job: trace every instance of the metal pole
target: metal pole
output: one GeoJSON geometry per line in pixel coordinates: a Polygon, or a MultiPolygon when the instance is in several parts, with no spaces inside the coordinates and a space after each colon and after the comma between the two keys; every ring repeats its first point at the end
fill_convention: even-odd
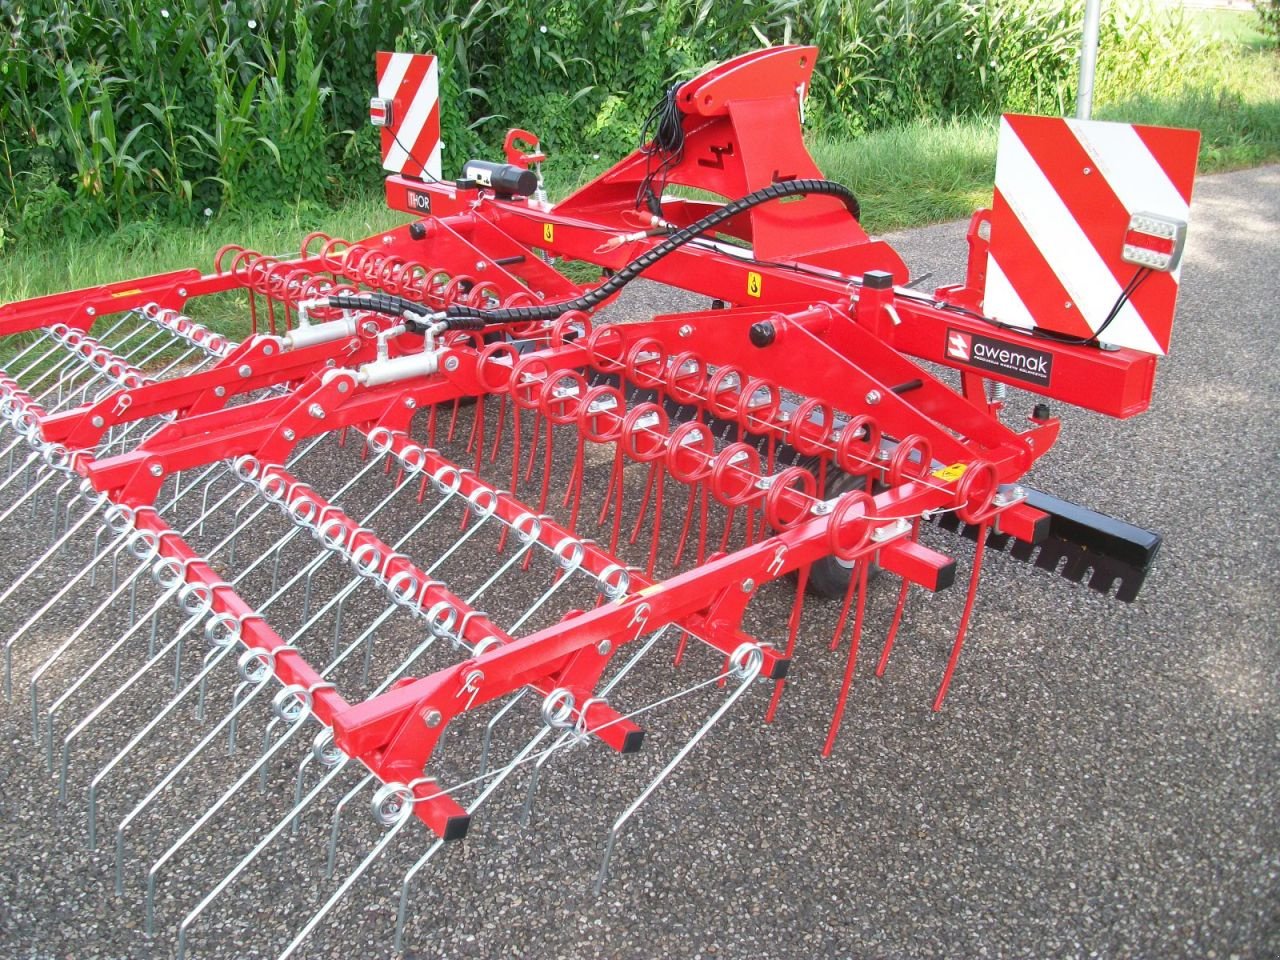
{"type": "Polygon", "coordinates": [[[1083,24],[1077,105],[1077,118],[1084,120],[1090,119],[1092,110],[1094,86],[1099,40],[1101,0],[1086,0],[1083,24]]]}

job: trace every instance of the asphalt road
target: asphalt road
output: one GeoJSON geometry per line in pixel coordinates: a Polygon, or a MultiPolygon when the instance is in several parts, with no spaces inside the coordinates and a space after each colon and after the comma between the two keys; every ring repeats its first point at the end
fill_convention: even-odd
{"type": "MultiPolygon", "coordinates": [[[[406,946],[409,957],[1274,957],[1280,954],[1280,668],[1274,586],[1280,563],[1274,502],[1280,465],[1280,349],[1275,328],[1280,291],[1280,166],[1204,178],[1198,184],[1173,353],[1160,367],[1154,410],[1126,423],[1061,409],[1063,438],[1030,479],[1039,487],[1165,533],[1164,551],[1139,600],[1126,606],[1001,555],[991,556],[964,658],[943,713],[928,710],[962,600],[961,591],[913,600],[887,676],[877,681],[871,671],[893,597],[882,588],[872,598],[867,641],[841,739],[830,760],[818,756],[845,655],[826,650],[836,605],[809,604],[795,670],[776,723],[761,723],[768,689],[755,686],[647,804],[618,843],[611,878],[599,898],[591,892],[607,826],[726,694],[706,689],[652,713],[645,751],[620,759],[597,747],[576,747],[550,764],[528,829],[517,821],[528,773],[522,768],[478,815],[467,841],[449,846],[415,883],[406,946]]],[[[89,776],[153,710],[164,686],[133,698],[79,749],[67,809],[32,742],[25,680],[103,597],[101,584],[54,613],[16,649],[17,698],[0,706],[0,955],[17,958],[169,956],[176,923],[286,808],[293,779],[279,767],[266,794],[250,786],[162,876],[158,937],[142,935],[142,881],[149,863],[246,767],[248,755],[207,757],[129,836],[125,895],[111,891],[111,839],[87,852],[82,790],[89,776]]],[[[275,956],[334,887],[321,878],[330,803],[304,817],[299,838],[281,838],[192,932],[198,956],[275,956]]],[[[302,956],[390,957],[395,895],[403,872],[429,845],[413,823],[304,946],[302,956]]],[[[206,730],[180,709],[110,792],[111,821],[206,730]]],[[[916,270],[934,270],[933,284],[959,275],[964,225],[945,225],[892,237],[916,270]]],[[[673,673],[667,644],[644,662],[620,703],[644,704],[716,672],[705,654],[673,673]]],[[[351,870],[376,838],[363,796],[343,837],[338,870],[351,870]]],[[[0,568],[7,583],[44,543],[11,523],[0,568]]],[[[3,615],[7,625],[56,588],[69,567],[50,565],[3,615]]],[[[788,602],[777,589],[751,610],[753,628],[780,640],[788,602]]],[[[80,644],[44,681],[54,694],[94,659],[80,644]]],[[[494,603],[518,609],[542,588],[514,581],[494,603]]],[[[91,636],[105,644],[125,629],[122,611],[96,622],[91,636]]],[[[445,757],[468,757],[475,731],[454,733],[445,757]]],[[[968,563],[971,547],[941,534],[931,541],[968,563]]],[[[649,288],[630,309],[664,309],[670,302],[649,288]]],[[[337,453],[314,466],[319,480],[342,475],[337,453]]],[[[522,741],[513,733],[498,742],[507,757],[522,741]]],[[[607,462],[592,465],[601,485],[607,462]]]]}

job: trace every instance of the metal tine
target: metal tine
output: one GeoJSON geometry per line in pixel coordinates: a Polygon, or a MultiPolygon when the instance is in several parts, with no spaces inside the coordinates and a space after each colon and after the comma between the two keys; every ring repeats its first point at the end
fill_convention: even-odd
{"type": "MultiPolygon", "coordinates": [[[[8,361],[8,366],[13,366],[22,360],[25,356],[38,348],[47,341],[51,339],[49,328],[41,328],[33,341],[8,361]]],[[[19,373],[11,375],[13,380],[20,380],[22,375],[32,368],[33,364],[30,364],[19,373]]]]}
{"type": "MultiPolygon", "coordinates": [[[[532,737],[511,762],[495,772],[484,789],[466,808],[467,814],[473,814],[532,753],[551,732],[553,728],[545,727],[532,737]]],[[[403,938],[407,915],[409,889],[415,877],[444,846],[445,840],[437,838],[418,861],[409,868],[402,881],[397,911],[394,945],[395,952],[403,952],[403,938]]]]}
{"type": "MultiPolygon", "coordinates": [[[[165,589],[148,610],[118,639],[51,704],[45,713],[46,748],[49,770],[53,773],[53,743],[56,715],[58,711],[126,642],[149,618],[154,626],[148,653],[154,656],[156,639],[154,630],[155,616],[176,595],[184,595],[182,601],[190,617],[177,638],[179,642],[211,609],[212,599],[210,587],[202,583],[187,583],[184,578],[184,569],[191,561],[181,563],[163,558],[153,566],[153,574],[165,589]],[[159,576],[158,570],[168,570],[175,580],[167,586],[159,576]]],[[[180,683],[181,646],[174,644],[178,651],[175,661],[175,690],[180,683]]]]}
{"type": "Polygon", "coordinates": [[[272,674],[271,668],[262,666],[263,661],[273,662],[273,658],[259,650],[247,652],[240,657],[239,669],[242,679],[233,696],[233,705],[229,712],[193,747],[161,777],[148,793],[133,806],[117,825],[115,837],[115,886],[117,894],[123,894],[123,869],[125,836],[128,829],[137,819],[205,748],[216,739],[221,733],[268,685],[266,681],[272,674]],[[249,690],[248,695],[240,699],[245,690],[249,690]]]}
{"type": "MultiPolygon", "coordinates": [[[[581,739],[581,732],[572,729],[563,733],[553,746],[537,758],[532,769],[525,799],[518,818],[521,826],[528,828],[543,769],[559,749],[576,737],[581,739]]],[[[623,667],[601,690],[596,700],[605,698],[642,658],[646,655],[669,628],[664,627],[654,633],[623,667]]],[[[586,703],[580,711],[585,714],[586,703]]],[[[547,722],[547,728],[552,729],[551,724],[547,722]]],[[[546,713],[542,716],[546,723],[546,713]]]]}
{"type": "MultiPolygon", "coordinates": [[[[4,604],[14,593],[68,542],[91,520],[98,516],[100,510],[109,502],[109,498],[103,493],[90,501],[89,509],[75,524],[68,527],[56,541],[0,594],[0,605],[4,604]]],[[[75,501],[68,505],[68,510],[75,501]]],[[[81,496],[85,495],[81,490],[81,496]]]]}
{"type": "MultiPolygon", "coordinates": [[[[540,743],[553,731],[553,727],[544,724],[540,729],[509,763],[498,769],[490,776],[485,770],[481,770],[480,777],[490,780],[485,788],[467,808],[468,814],[473,814],[515,770],[526,762],[540,743]]],[[[438,838],[418,861],[409,868],[402,881],[397,912],[394,948],[398,953],[404,950],[403,937],[407,916],[409,890],[415,877],[444,845],[444,841],[438,838]]],[[[601,688],[598,698],[606,698],[668,631],[669,627],[663,627],[653,633],[614,675],[601,688]]],[[[509,701],[499,713],[509,709],[527,693],[528,687],[509,701]]],[[[572,731],[562,735],[557,745],[547,749],[553,752],[575,735],[572,731]]]]}
{"type": "MultiPolygon", "coordinates": [[[[179,925],[176,958],[180,960],[185,957],[188,932],[202,913],[217,899],[284,830],[289,824],[293,824],[295,832],[299,815],[345,770],[349,758],[339,752],[338,757],[318,783],[309,791],[305,798],[299,793],[292,808],[279,820],[237,864],[187,915],[179,925]]],[[[318,755],[314,746],[303,761],[318,755]]],[[[333,734],[327,729],[321,733],[333,734]]]]}
{"type": "Polygon", "coordinates": [[[326,860],[325,875],[325,880],[331,880],[335,873],[337,846],[339,839],[343,812],[349,803],[364,789],[377,778],[375,774],[369,772],[353,787],[343,796],[335,807],[331,820],[330,838],[326,860]]]}
{"type": "MultiPolygon", "coordinates": [[[[296,644],[331,610],[342,605],[371,575],[358,571],[344,586],[337,591],[288,638],[288,644],[296,644]]],[[[460,489],[460,483],[448,488],[441,486],[445,496],[404,534],[391,545],[392,551],[397,551],[444,507],[460,489]]],[[[342,547],[326,545],[324,552],[301,569],[264,604],[262,609],[283,595],[303,574],[308,577],[308,599],[311,575],[330,557],[338,554],[342,547]]],[[[339,625],[335,630],[335,647],[333,655],[338,659],[325,670],[325,674],[347,656],[351,649],[339,656],[336,647],[339,625]]],[[[264,732],[264,749],[269,744],[276,722],[273,718],[264,732]]],[[[424,573],[429,576],[447,556],[440,558],[424,573]]],[[[379,510],[390,501],[387,497],[374,510],[379,510]]],[[[398,603],[394,602],[385,612],[388,616],[398,603]]],[[[438,476],[445,470],[438,470],[432,482],[438,482],[438,476]]],[[[266,773],[264,769],[261,786],[265,789],[266,773]]],[[[365,523],[372,519],[372,512],[365,517],[365,523]]],[[[310,604],[304,603],[304,616],[310,604]]],[[[376,458],[371,458],[371,465],[376,464],[376,458]]],[[[338,511],[331,503],[332,512],[338,511]]],[[[385,567],[385,560],[381,565],[385,567]]]]}
{"type": "MultiPolygon", "coordinates": [[[[618,835],[626,824],[649,797],[726,714],[759,676],[763,663],[763,654],[758,645],[748,643],[741,646],[730,656],[730,665],[722,676],[737,676],[740,680],[739,684],[681,748],[618,818],[610,829],[594,888],[595,895],[599,895],[608,876],[608,868],[618,835]]],[[[713,678],[713,682],[718,682],[720,678],[713,678]]]]}
{"type": "MultiPolygon", "coordinates": [[[[203,719],[203,708],[205,683],[212,670],[234,644],[232,639],[224,649],[212,651],[195,677],[181,690],[103,767],[94,776],[88,789],[89,819],[89,843],[91,848],[96,847],[96,803],[98,789],[105,777],[166,718],[188,694],[195,690],[199,691],[198,718],[203,719]]],[[[135,682],[183,637],[181,634],[127,680],[124,685],[101,704],[68,736],[72,738],[97,716],[117,697],[135,682]]],[[[235,578],[233,583],[238,583],[271,554],[269,550],[235,578]]],[[[261,612],[282,595],[283,590],[258,607],[252,616],[261,620],[261,612]]],[[[314,443],[296,454],[292,462],[299,460],[318,444],[314,443]]],[[[216,552],[235,535],[234,530],[210,552],[216,552]]],[[[63,775],[66,775],[68,741],[64,741],[63,775]]],[[[205,634],[210,637],[211,627],[219,622],[217,617],[206,623],[205,634]]],[[[290,531],[278,541],[277,546],[282,545],[294,531],[290,531]]]]}
{"type": "Polygon", "coordinates": [[[70,751],[71,743],[113,703],[182,642],[203,620],[203,616],[197,616],[189,619],[175,635],[145,663],[95,707],[69,731],[63,739],[61,753],[59,795],[62,802],[66,802],[70,751]]]}
{"type": "Polygon", "coordinates": [[[4,647],[5,669],[5,694],[7,700],[12,701],[12,652],[17,640],[21,638],[55,606],[74,590],[77,584],[108,555],[117,553],[133,533],[132,524],[133,511],[126,507],[114,505],[106,509],[105,515],[107,527],[117,534],[106,546],[96,551],[89,561],[67,580],[60,589],[36,611],[12,634],[5,641],[4,647]]]}
{"type": "Polygon", "coordinates": [[[158,535],[145,530],[136,530],[125,540],[128,548],[140,562],[134,571],[103,600],[86,619],[81,622],[32,675],[29,685],[32,714],[33,734],[38,742],[40,735],[38,692],[39,681],[60,657],[79,639],[83,636],[96,621],[126,590],[132,586],[158,555],[160,539],[165,536],[178,536],[171,530],[158,535]]]}
{"type": "Polygon", "coordinates": [[[311,715],[311,690],[296,685],[285,687],[279,691],[273,701],[273,711],[291,726],[265,755],[252,764],[152,865],[147,877],[145,932],[150,936],[154,931],[154,901],[159,872],[170,859],[215,816],[228,801],[239,792],[254,775],[288,744],[297,732],[305,727],[306,721],[311,715]]]}
{"type": "MultiPolygon", "coordinates": [[[[200,670],[181,691],[177,692],[131,739],[128,744],[115,754],[91,779],[87,793],[88,807],[88,842],[91,849],[96,849],[97,797],[99,787],[108,774],[139,744],[193,691],[202,684],[207,676],[235,647],[240,635],[239,626],[232,632],[226,624],[237,623],[235,618],[215,616],[206,622],[204,630],[206,637],[216,646],[205,658],[200,670]],[[226,636],[215,637],[219,629],[228,631],[226,636]]],[[[260,619],[260,614],[250,615],[260,619]]]]}
{"type": "Polygon", "coordinates": [[[311,918],[279,956],[281,960],[291,957],[334,907],[342,900],[353,885],[379,857],[412,818],[413,794],[406,785],[393,783],[384,785],[373,797],[374,814],[382,825],[389,828],[359,864],[344,880],[325,903],[311,918]]]}

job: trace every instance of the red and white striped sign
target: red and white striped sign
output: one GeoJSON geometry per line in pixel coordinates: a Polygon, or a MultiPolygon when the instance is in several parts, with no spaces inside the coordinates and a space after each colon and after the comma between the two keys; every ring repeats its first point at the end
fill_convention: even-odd
{"type": "MultiPolygon", "coordinates": [[[[1122,258],[1126,242],[1136,242],[1130,228],[1132,218],[1182,224],[1187,223],[1200,137],[1198,131],[1008,114],[1001,121],[984,301],[985,313],[1005,323],[1087,338],[1099,330],[1140,268],[1122,258]]],[[[1167,353],[1181,270],[1176,266],[1170,272],[1149,271],[1098,339],[1104,343],[1161,355],[1167,353]]]]}
{"type": "Polygon", "coordinates": [[[438,180],[442,177],[442,146],[440,120],[438,64],[434,55],[380,52],[376,55],[378,99],[391,105],[391,122],[381,127],[382,166],[387,171],[421,179],[438,180]]]}

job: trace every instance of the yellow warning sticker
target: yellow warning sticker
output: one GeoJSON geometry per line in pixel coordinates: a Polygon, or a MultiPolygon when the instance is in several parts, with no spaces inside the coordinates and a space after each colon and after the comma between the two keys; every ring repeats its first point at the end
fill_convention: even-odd
{"type": "Polygon", "coordinates": [[[144,291],[140,288],[135,288],[126,290],[116,291],[109,294],[113,298],[121,298],[130,296],[141,295],[144,291]]]}
{"type": "Polygon", "coordinates": [[[545,242],[553,242],[554,238],[554,225],[551,223],[543,223],[543,238],[545,242]]]}
{"type": "Polygon", "coordinates": [[[951,482],[957,480],[965,474],[969,466],[964,463],[955,463],[948,466],[940,468],[932,473],[933,476],[945,482],[951,482]]]}
{"type": "Polygon", "coordinates": [[[759,298],[762,292],[762,275],[758,272],[752,271],[747,273],[747,294],[752,297],[759,298]]]}

